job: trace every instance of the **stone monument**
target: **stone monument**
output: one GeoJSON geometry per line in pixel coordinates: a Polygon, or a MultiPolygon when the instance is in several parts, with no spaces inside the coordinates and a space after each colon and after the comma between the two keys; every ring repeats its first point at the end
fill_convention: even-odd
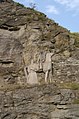
{"type": "Polygon", "coordinates": [[[51,58],[54,53],[49,53],[51,52],[46,53],[46,55],[42,52],[41,52],[38,57],[38,61],[34,63],[33,59],[32,61],[31,59],[31,64],[30,65],[25,67],[24,69],[26,80],[27,78],[27,83],[30,84],[39,84],[39,80],[37,79],[40,77],[37,77],[37,73],[41,73],[44,72],[45,76],[44,75],[45,79],[44,77],[45,83],[51,82],[50,83],[52,82],[52,78],[53,72],[52,71],[53,67],[52,66],[52,62],[51,58]]]}
{"type": "Polygon", "coordinates": [[[36,72],[38,69],[38,64],[32,62],[34,61],[32,60],[30,65],[29,66],[24,68],[24,70],[27,81],[28,84],[38,84],[37,73],[36,72]]]}
{"type": "Polygon", "coordinates": [[[46,55],[46,59],[44,63],[43,64],[43,70],[45,73],[45,83],[46,83],[50,82],[51,84],[52,78],[52,74],[53,76],[52,70],[53,66],[52,68],[52,63],[51,58],[53,54],[54,53],[47,53],[46,55]],[[48,82],[48,80],[49,80],[49,81],[48,82]]]}

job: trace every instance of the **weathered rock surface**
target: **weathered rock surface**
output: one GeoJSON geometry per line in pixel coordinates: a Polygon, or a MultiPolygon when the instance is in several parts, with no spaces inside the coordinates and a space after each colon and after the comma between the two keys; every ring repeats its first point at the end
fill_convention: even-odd
{"type": "MultiPolygon", "coordinates": [[[[58,24],[53,21],[49,19],[43,14],[34,10],[35,9],[30,8],[26,8],[18,3],[14,3],[13,1],[5,1],[0,3],[0,81],[5,83],[5,82],[9,81],[11,83],[16,82],[21,80],[25,81],[26,79],[24,71],[24,67],[30,65],[31,61],[32,58],[33,62],[38,63],[38,59],[41,52],[46,56],[47,53],[54,52],[54,56],[52,57],[52,61],[54,65],[53,75],[53,77],[54,75],[56,80],[58,75],[63,75],[57,78],[59,78],[65,80],[67,80],[64,78],[68,78],[66,79],[69,80],[73,79],[78,81],[78,78],[79,70],[78,70],[75,71],[74,68],[75,67],[78,69],[79,67],[79,61],[78,61],[76,65],[74,66],[70,63],[68,65],[66,60],[71,57],[71,60],[73,56],[74,57],[73,60],[78,60],[79,59],[78,52],[76,57],[73,54],[74,49],[75,51],[74,44],[74,39],[70,38],[68,30],[64,28],[59,26],[58,24]],[[66,69],[64,74],[64,71],[61,71],[63,69],[61,68],[68,69],[69,66],[70,75],[69,78],[65,76],[67,75],[66,69]],[[60,61],[61,61],[63,60],[65,61],[67,65],[59,66],[59,64],[61,65],[60,61]],[[58,74],[59,70],[60,70],[61,74],[58,74]],[[74,77],[75,74],[76,80],[74,77]],[[72,71],[71,69],[73,69],[74,71],[72,71]],[[73,73],[74,72],[74,75],[72,75],[73,73]],[[57,66],[57,70],[56,68],[57,66]]],[[[43,72],[40,74],[37,75],[44,75],[43,72]]],[[[40,82],[42,81],[40,81],[44,76],[38,81],[40,82]]],[[[45,56],[41,56],[44,61],[43,57],[45,56]]],[[[79,49],[77,49],[77,53],[79,50],[79,49]]],[[[69,62],[72,62],[72,59],[71,61],[69,62]]]]}
{"type": "Polygon", "coordinates": [[[75,91],[68,89],[58,89],[56,85],[50,84],[52,85],[46,85],[31,87],[31,88],[29,87],[25,89],[19,89],[14,91],[10,91],[6,92],[0,91],[0,119],[78,119],[79,117],[79,104],[73,104],[75,99],[79,97],[76,96],[76,91],[75,91]]]}
{"type": "Polygon", "coordinates": [[[72,82],[79,83],[79,48],[75,46],[75,39],[71,37],[69,31],[46,17],[47,16],[42,13],[38,12],[31,8],[26,8],[22,5],[18,3],[16,3],[11,0],[1,0],[0,3],[0,119],[79,119],[79,87],[74,90],[67,88],[69,89],[58,88],[56,85],[59,83],[65,83],[72,82]],[[33,84],[37,84],[39,85],[28,87],[28,83],[33,84]],[[21,89],[16,89],[15,85],[21,86],[21,88],[19,87],[21,89]],[[22,87],[23,84],[25,88],[22,87]],[[51,83],[55,83],[55,85],[53,84],[51,83]],[[9,88],[8,92],[7,88],[9,88]],[[6,86],[11,86],[9,87],[6,86]]]}

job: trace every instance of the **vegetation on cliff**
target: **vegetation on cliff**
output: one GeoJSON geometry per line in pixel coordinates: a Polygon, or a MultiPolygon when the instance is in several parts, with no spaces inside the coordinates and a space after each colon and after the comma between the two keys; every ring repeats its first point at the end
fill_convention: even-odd
{"type": "Polygon", "coordinates": [[[75,40],[75,46],[79,48],[79,32],[74,32],[70,33],[70,36],[74,38],[75,40]]]}

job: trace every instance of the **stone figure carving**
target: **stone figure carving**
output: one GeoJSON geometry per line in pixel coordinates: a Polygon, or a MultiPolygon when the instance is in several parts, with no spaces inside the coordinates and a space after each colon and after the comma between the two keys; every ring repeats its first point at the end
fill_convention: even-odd
{"type": "Polygon", "coordinates": [[[46,55],[46,59],[43,65],[43,70],[45,73],[45,83],[48,83],[48,78],[51,84],[52,71],[52,63],[51,58],[53,54],[54,53],[47,53],[46,55]]]}
{"type": "Polygon", "coordinates": [[[38,61],[39,65],[39,70],[43,70],[43,64],[45,60],[45,55],[42,51],[39,55],[38,61]]]}
{"type": "Polygon", "coordinates": [[[28,82],[28,68],[26,67],[24,67],[24,70],[25,76],[28,82]]]}
{"type": "Polygon", "coordinates": [[[38,64],[32,62],[34,61],[32,60],[30,65],[29,66],[24,68],[24,70],[27,81],[28,84],[38,84],[37,73],[36,72],[38,69],[38,64]]]}
{"type": "Polygon", "coordinates": [[[37,72],[39,73],[42,72],[46,73],[45,74],[45,83],[51,82],[52,72],[52,63],[51,58],[54,53],[47,53],[45,57],[45,53],[44,55],[42,51],[39,55],[37,63],[34,63],[32,59],[31,62],[32,63],[28,66],[24,68],[24,70],[27,81],[28,84],[38,84],[39,82],[38,83],[37,72]]]}

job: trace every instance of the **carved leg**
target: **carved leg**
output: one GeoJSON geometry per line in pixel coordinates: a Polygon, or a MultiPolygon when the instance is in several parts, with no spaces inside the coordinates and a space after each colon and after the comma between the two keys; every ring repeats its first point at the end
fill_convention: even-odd
{"type": "Polygon", "coordinates": [[[26,67],[24,67],[24,70],[25,76],[28,82],[28,76],[26,67]]]}
{"type": "Polygon", "coordinates": [[[52,81],[52,71],[50,69],[49,76],[49,80],[51,84],[52,81]]]}
{"type": "Polygon", "coordinates": [[[46,71],[45,74],[45,83],[48,83],[48,79],[47,81],[48,77],[49,71],[46,71]]]}
{"type": "Polygon", "coordinates": [[[40,63],[40,69],[43,69],[42,63],[40,63]]]}

